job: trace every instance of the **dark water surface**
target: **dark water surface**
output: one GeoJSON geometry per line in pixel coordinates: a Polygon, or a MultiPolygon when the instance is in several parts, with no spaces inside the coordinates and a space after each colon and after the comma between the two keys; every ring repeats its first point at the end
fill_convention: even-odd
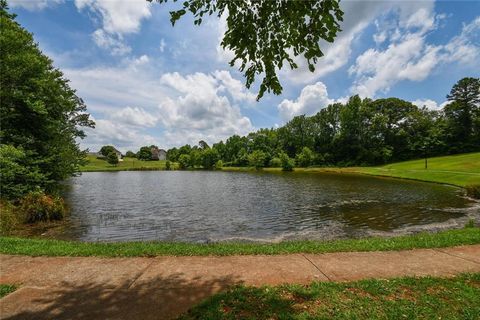
{"type": "Polygon", "coordinates": [[[347,174],[253,173],[206,172],[200,171],[139,171],[135,172],[109,172],[87,173],[71,180],[66,195],[67,202],[71,208],[71,226],[60,237],[74,240],[93,241],[161,240],[197,242],[246,239],[250,240],[275,241],[286,239],[320,239],[396,233],[408,230],[415,230],[464,223],[469,215],[478,214],[478,204],[462,197],[459,189],[442,185],[347,174]]]}

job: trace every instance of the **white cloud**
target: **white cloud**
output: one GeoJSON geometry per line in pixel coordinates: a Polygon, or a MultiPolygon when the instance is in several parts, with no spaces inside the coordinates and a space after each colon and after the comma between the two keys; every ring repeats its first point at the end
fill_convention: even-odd
{"type": "Polygon", "coordinates": [[[88,135],[82,143],[82,147],[88,147],[93,150],[102,145],[113,143],[121,149],[136,149],[140,146],[153,143],[166,148],[187,143],[194,144],[202,139],[211,144],[234,134],[246,134],[254,129],[249,118],[243,115],[239,107],[232,103],[236,101],[249,101],[253,99],[244,89],[240,81],[232,77],[229,72],[220,70],[210,74],[198,73],[183,75],[179,73],[166,73],[159,77],[160,70],[153,70],[152,65],[156,63],[149,56],[141,56],[136,58],[123,59],[122,63],[116,67],[96,67],[80,69],[64,68],[64,73],[71,81],[72,86],[85,101],[89,110],[98,118],[96,129],[87,131],[88,135]]]}
{"type": "Polygon", "coordinates": [[[90,0],[75,0],[75,5],[79,11],[88,10],[98,16],[101,21],[101,28],[97,29],[92,35],[95,42],[99,47],[109,50],[114,55],[122,55],[130,52],[131,48],[124,43],[123,35],[137,33],[140,29],[142,20],[149,18],[151,16],[150,3],[143,0],[120,0],[112,1],[90,0]]]}
{"type": "Polygon", "coordinates": [[[125,153],[128,150],[138,150],[140,146],[158,143],[159,140],[150,135],[142,133],[141,131],[135,128],[125,126],[125,125],[114,120],[104,119],[94,119],[96,124],[94,129],[88,128],[85,130],[87,135],[88,143],[86,144],[82,140],[82,147],[87,147],[92,151],[98,151],[103,145],[113,145],[125,153]]]}
{"type": "Polygon", "coordinates": [[[150,3],[142,0],[118,0],[112,1],[90,0],[75,0],[76,7],[80,10],[87,9],[99,15],[102,20],[102,29],[109,33],[125,34],[139,32],[141,21],[151,16],[150,3]]]}
{"type": "Polygon", "coordinates": [[[159,50],[162,54],[163,53],[166,47],[166,43],[164,39],[162,38],[160,41],[159,50]]]}
{"type": "Polygon", "coordinates": [[[412,101],[412,103],[420,108],[425,107],[430,110],[439,110],[441,109],[441,105],[440,107],[437,102],[430,99],[419,99],[412,101]]]}
{"type": "Polygon", "coordinates": [[[149,113],[142,108],[136,107],[126,107],[117,112],[113,113],[111,117],[113,119],[124,124],[129,125],[143,127],[152,127],[156,125],[158,121],[158,116],[149,113]]]}
{"type": "Polygon", "coordinates": [[[307,115],[313,115],[321,109],[325,107],[334,102],[333,100],[329,98],[326,86],[322,82],[318,82],[314,84],[304,87],[301,92],[299,97],[295,100],[291,100],[285,99],[278,105],[278,109],[281,116],[285,121],[289,120],[295,116],[304,114],[307,115]]]}
{"type": "Polygon", "coordinates": [[[466,64],[471,64],[480,61],[480,15],[470,23],[463,26],[462,31],[459,35],[455,37],[444,47],[446,52],[445,56],[443,57],[445,61],[450,62],[458,61],[458,62],[466,64]]]}
{"type": "Polygon", "coordinates": [[[125,44],[121,36],[106,33],[103,29],[97,29],[92,35],[93,40],[100,48],[105,49],[110,51],[112,55],[123,55],[127,54],[131,52],[131,47],[125,44]]]}
{"type": "Polygon", "coordinates": [[[30,11],[35,11],[45,9],[45,8],[54,6],[64,2],[64,0],[9,0],[8,3],[12,8],[19,7],[23,8],[30,11]]]}
{"type": "Polygon", "coordinates": [[[427,42],[427,34],[438,26],[436,19],[445,19],[442,15],[435,16],[433,7],[427,6],[408,15],[404,12],[399,12],[397,26],[392,28],[386,27],[378,34],[379,38],[386,37],[390,43],[385,49],[378,49],[370,48],[356,58],[356,63],[349,68],[350,75],[354,76],[354,83],[351,88],[351,92],[366,97],[374,97],[377,92],[387,92],[394,85],[400,81],[406,80],[413,81],[421,81],[427,78],[437,66],[447,63],[455,63],[478,65],[480,48],[478,40],[480,25],[480,16],[471,23],[464,26],[461,34],[453,38],[446,45],[432,45],[427,42]]]}
{"type": "Polygon", "coordinates": [[[244,101],[248,103],[256,102],[256,95],[248,91],[245,86],[242,82],[238,80],[233,78],[229,72],[224,70],[222,71],[216,70],[212,75],[224,86],[220,88],[223,92],[223,88],[224,89],[229,92],[235,101],[239,102],[244,101]]]}
{"type": "Polygon", "coordinates": [[[224,90],[215,76],[202,73],[197,73],[183,76],[178,73],[169,73],[162,76],[161,83],[173,89],[179,94],[175,97],[169,97],[159,103],[160,119],[166,130],[165,136],[170,144],[175,145],[186,143],[192,143],[192,140],[203,139],[210,143],[226,138],[234,134],[239,134],[243,135],[251,131],[253,127],[249,118],[242,115],[239,108],[232,105],[226,96],[218,95],[224,90]]]}
{"type": "Polygon", "coordinates": [[[432,19],[427,15],[433,8],[433,0],[415,2],[409,1],[345,1],[341,2],[341,6],[344,13],[344,20],[341,24],[342,32],[340,32],[333,43],[322,42],[321,47],[325,55],[319,59],[316,65],[313,73],[309,71],[305,60],[302,56],[295,59],[300,68],[290,71],[288,67],[283,69],[280,73],[283,79],[296,83],[310,83],[327,75],[346,65],[351,57],[353,45],[363,32],[371,23],[375,22],[382,31],[375,35],[374,38],[377,43],[383,43],[391,32],[391,38],[396,33],[394,26],[386,26],[384,22],[379,23],[377,17],[382,17],[393,11],[398,12],[399,18],[401,24],[410,28],[420,28],[425,31],[432,26],[432,19]]]}

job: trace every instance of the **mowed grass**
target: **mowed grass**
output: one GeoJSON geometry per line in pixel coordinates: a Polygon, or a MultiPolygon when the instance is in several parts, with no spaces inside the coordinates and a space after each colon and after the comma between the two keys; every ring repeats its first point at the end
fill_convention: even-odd
{"type": "Polygon", "coordinates": [[[426,181],[456,185],[463,187],[474,184],[480,184],[480,153],[463,154],[431,158],[428,159],[428,169],[424,168],[424,159],[403,162],[391,164],[379,167],[354,168],[352,171],[369,174],[405,178],[426,181]]]}
{"type": "Polygon", "coordinates": [[[296,285],[286,285],[274,287],[253,287],[237,286],[227,291],[213,296],[196,306],[179,318],[184,320],[193,319],[303,319],[456,319],[480,319],[480,273],[462,275],[448,279],[430,277],[422,278],[402,278],[387,280],[366,280],[347,283],[315,282],[308,286],[296,285]]]}
{"type": "Polygon", "coordinates": [[[382,251],[401,250],[421,248],[437,248],[464,245],[480,244],[480,227],[467,227],[463,229],[443,231],[436,233],[420,233],[413,235],[385,238],[380,237],[329,241],[287,241],[276,243],[224,242],[201,244],[178,242],[127,242],[105,243],[94,242],[90,243],[83,242],[28,238],[0,237],[0,253],[5,254],[38,256],[90,256],[113,257],[158,256],[166,255],[179,256],[202,256],[213,255],[217,256],[240,255],[256,255],[260,254],[267,255],[301,253],[320,253],[358,251],[382,251]]]}
{"type": "Polygon", "coordinates": [[[0,298],[1,298],[15,291],[16,290],[16,286],[12,285],[2,284],[0,284],[0,298]]]}
{"type": "Polygon", "coordinates": [[[87,156],[88,161],[87,165],[81,167],[80,171],[84,172],[101,171],[123,171],[146,170],[166,170],[166,165],[165,167],[166,162],[165,160],[155,161],[144,161],[133,158],[126,157],[120,162],[115,166],[108,164],[107,160],[98,159],[94,156],[87,156]]]}

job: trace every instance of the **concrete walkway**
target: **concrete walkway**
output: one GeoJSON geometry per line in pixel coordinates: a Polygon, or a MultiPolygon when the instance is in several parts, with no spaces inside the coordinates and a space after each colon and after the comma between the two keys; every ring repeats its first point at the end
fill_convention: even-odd
{"type": "Polygon", "coordinates": [[[319,254],[300,254],[265,256],[186,257],[129,258],[61,257],[35,257],[0,255],[0,284],[20,284],[20,289],[0,300],[0,319],[168,319],[176,317],[207,297],[236,284],[257,285],[291,283],[307,284],[313,281],[346,281],[370,278],[387,278],[405,276],[450,276],[465,272],[480,272],[480,245],[438,249],[427,249],[387,252],[358,252],[319,254]]]}

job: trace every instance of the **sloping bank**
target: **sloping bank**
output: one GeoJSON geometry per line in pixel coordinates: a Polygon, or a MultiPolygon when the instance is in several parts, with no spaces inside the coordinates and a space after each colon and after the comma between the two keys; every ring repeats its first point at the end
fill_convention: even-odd
{"type": "MultiPolygon", "coordinates": [[[[382,166],[372,167],[347,167],[343,168],[333,167],[321,167],[295,168],[293,172],[302,173],[320,173],[324,172],[347,173],[365,174],[377,176],[407,179],[452,185],[464,188],[473,188],[477,186],[476,193],[480,192],[480,153],[472,153],[429,158],[427,162],[427,167],[425,170],[425,160],[421,159],[395,163],[382,166]]],[[[254,168],[228,167],[221,169],[225,171],[254,171],[254,168]]],[[[281,172],[281,168],[265,168],[261,171],[270,172],[281,172]]]]}

